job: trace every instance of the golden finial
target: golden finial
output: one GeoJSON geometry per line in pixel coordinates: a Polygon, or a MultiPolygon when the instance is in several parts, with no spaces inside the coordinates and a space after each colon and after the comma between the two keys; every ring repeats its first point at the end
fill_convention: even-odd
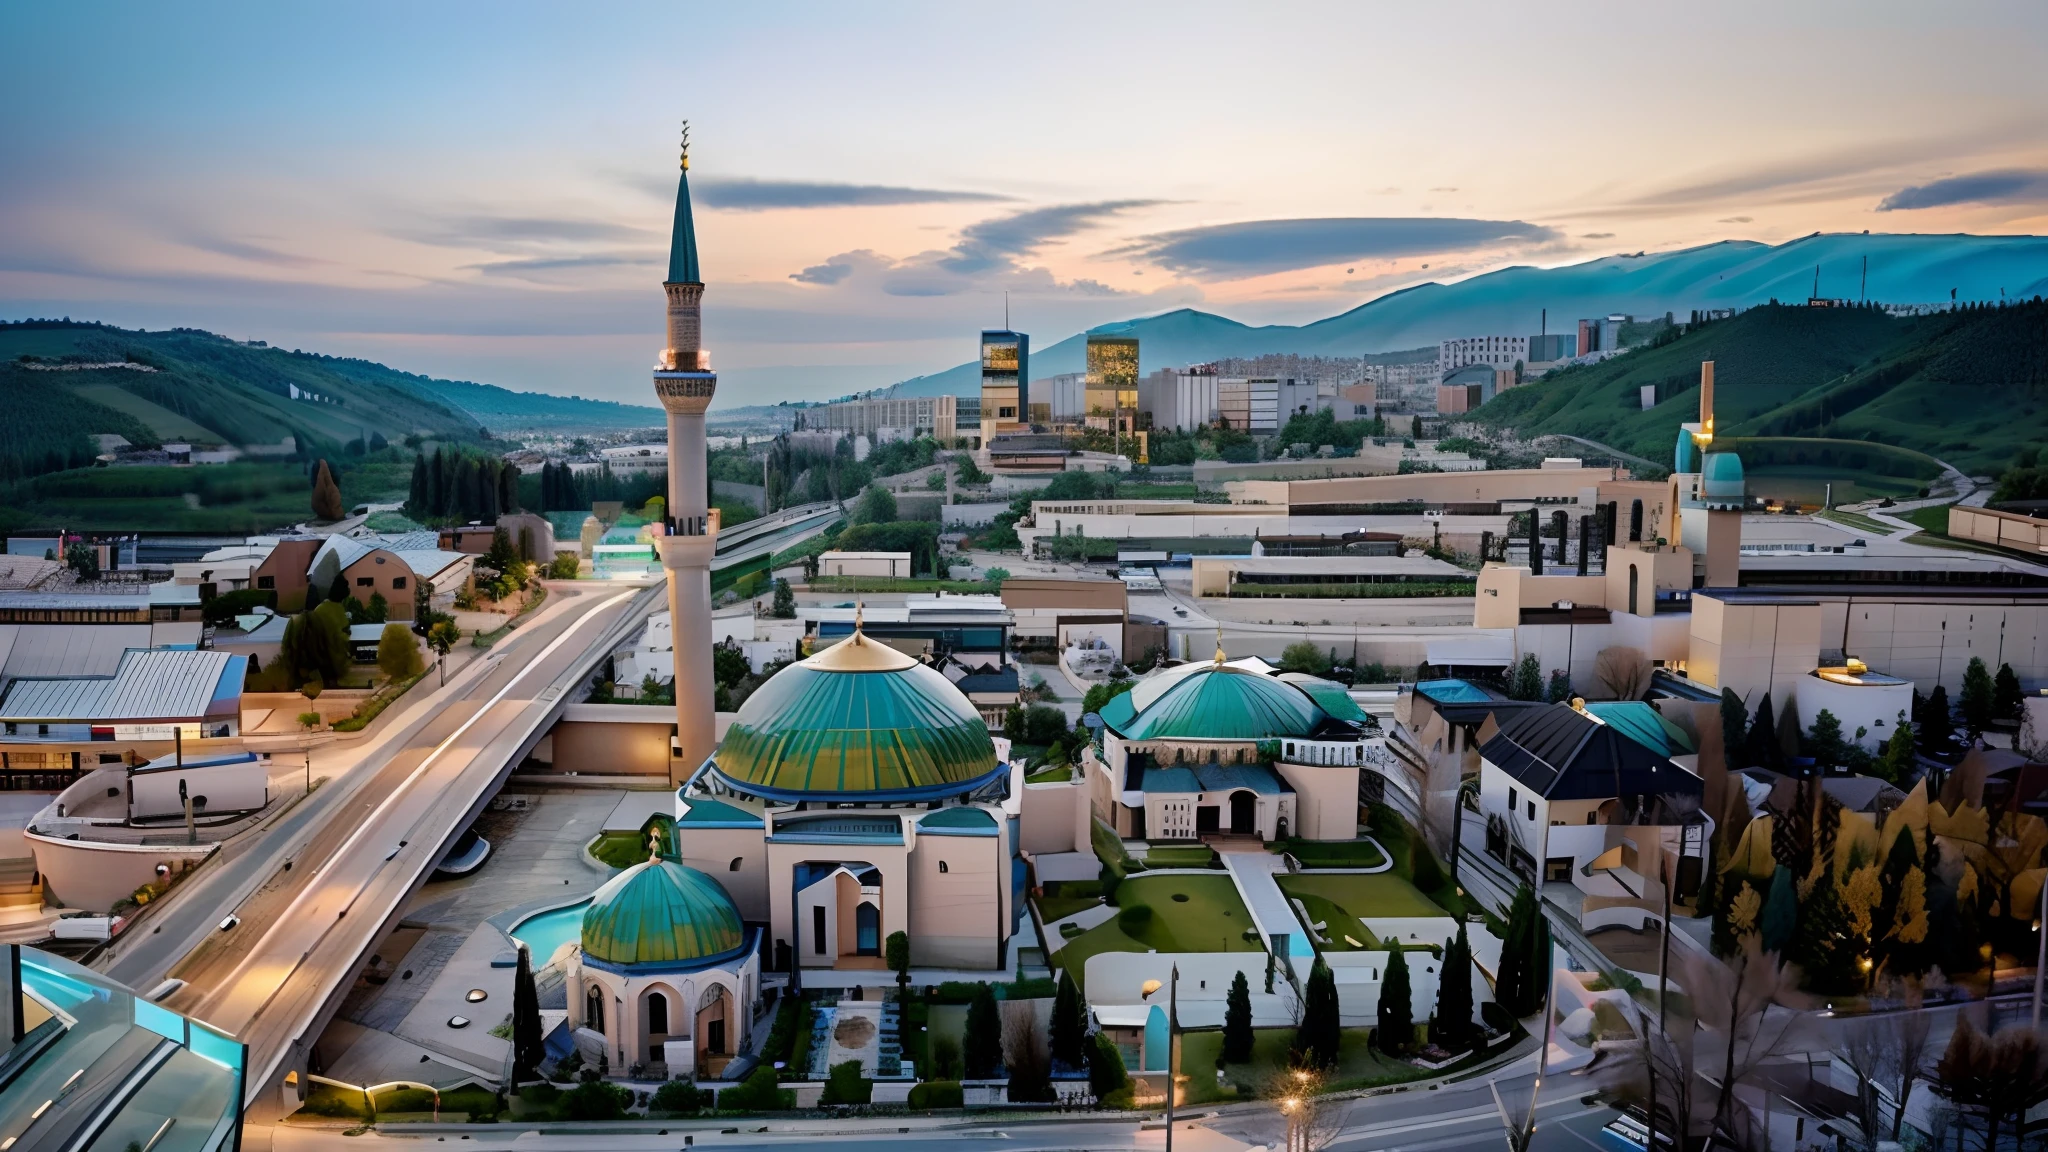
{"type": "Polygon", "coordinates": [[[681,139],[681,155],[680,159],[681,169],[685,171],[689,170],[689,161],[688,157],[690,129],[689,121],[685,120],[682,122],[681,139]]]}
{"type": "Polygon", "coordinates": [[[662,848],[662,837],[658,827],[651,827],[649,831],[648,846],[650,859],[660,857],[662,848]]]}
{"type": "Polygon", "coordinates": [[[858,598],[856,604],[855,630],[851,638],[852,642],[858,645],[864,642],[863,630],[864,624],[864,604],[858,598]]]}
{"type": "Polygon", "coordinates": [[[1227,658],[1224,648],[1220,624],[1217,628],[1217,643],[1214,661],[1219,666],[1225,663],[1227,658]]]}

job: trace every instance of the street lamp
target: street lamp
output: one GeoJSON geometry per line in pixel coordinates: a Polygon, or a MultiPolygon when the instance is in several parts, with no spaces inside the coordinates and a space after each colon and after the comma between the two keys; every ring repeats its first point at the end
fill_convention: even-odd
{"type": "MultiPolygon", "coordinates": [[[[1171,966],[1168,984],[1167,1037],[1166,1132],[1165,1152],[1172,1152],[1174,1115],[1174,1105],[1177,1088],[1176,1084],[1174,1031],[1177,1002],[1178,963],[1171,966]]],[[[1146,980],[1141,987],[1141,997],[1148,1000],[1161,989],[1160,980],[1146,980]]]]}

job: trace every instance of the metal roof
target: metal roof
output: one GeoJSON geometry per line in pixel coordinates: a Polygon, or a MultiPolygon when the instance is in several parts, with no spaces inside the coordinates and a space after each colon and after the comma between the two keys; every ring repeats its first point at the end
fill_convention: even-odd
{"type": "Polygon", "coordinates": [[[217,701],[239,697],[247,657],[209,650],[136,649],[126,652],[112,677],[16,680],[0,703],[0,721],[102,721],[179,720],[209,715],[217,701]]]}
{"type": "Polygon", "coordinates": [[[1702,779],[1625,734],[1622,728],[1601,722],[1563,703],[1525,710],[1505,721],[1499,733],[1481,748],[1481,756],[1546,800],[1584,800],[1674,794],[1700,795],[1703,791],[1702,779]]]}
{"type": "Polygon", "coordinates": [[[152,628],[148,623],[82,625],[30,625],[0,624],[0,678],[8,679],[115,675],[125,651],[150,647],[152,628]]]}
{"type": "Polygon", "coordinates": [[[1291,790],[1264,764],[1213,764],[1199,763],[1194,765],[1173,765],[1148,769],[1144,774],[1142,790],[1148,793],[1182,794],[1189,793],[1221,793],[1242,789],[1265,795],[1278,795],[1291,790]]]}

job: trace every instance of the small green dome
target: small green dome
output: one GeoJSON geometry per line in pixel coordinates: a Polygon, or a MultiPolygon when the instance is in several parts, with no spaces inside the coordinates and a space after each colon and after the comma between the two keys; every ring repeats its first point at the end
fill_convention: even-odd
{"type": "Polygon", "coordinates": [[[1739,456],[1731,451],[1706,454],[1702,475],[1702,495],[1707,503],[1743,503],[1746,493],[1744,469],[1739,456]]]}
{"type": "Polygon", "coordinates": [[[654,858],[624,870],[596,891],[582,917],[581,946],[586,958],[616,965],[689,963],[741,949],[745,939],[741,916],[727,893],[710,875],[668,859],[654,858]]]}
{"type": "Polygon", "coordinates": [[[1106,705],[1100,716],[1110,728],[1129,740],[1176,739],[1252,740],[1309,735],[1328,715],[1304,689],[1260,673],[1222,664],[1185,666],[1151,678],[1106,705]]]}
{"type": "Polygon", "coordinates": [[[943,674],[857,634],[852,638],[777,673],[745,700],[713,758],[718,772],[739,787],[777,798],[828,797],[939,796],[962,792],[991,773],[998,765],[987,725],[970,701],[943,674]]]}

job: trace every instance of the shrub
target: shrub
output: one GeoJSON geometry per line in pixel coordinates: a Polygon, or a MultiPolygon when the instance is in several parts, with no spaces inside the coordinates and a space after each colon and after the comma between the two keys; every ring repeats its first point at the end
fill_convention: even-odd
{"type": "Polygon", "coordinates": [[[1088,1070],[1091,1090],[1100,1100],[1122,1090],[1128,1084],[1128,1075],[1120,1054],[1107,1035],[1099,1031],[1093,1035],[1088,1052],[1088,1070]]]}
{"type": "Polygon", "coordinates": [[[393,622],[384,625],[377,649],[377,665],[391,680],[401,680],[416,675],[422,670],[423,664],[416,640],[404,624],[393,622]]]}
{"type": "Polygon", "coordinates": [[[930,1053],[929,1067],[923,1070],[936,1079],[944,1081],[956,1080],[963,1071],[960,1043],[949,1036],[933,1036],[930,1041],[929,1049],[930,1053]]]}
{"type": "Polygon", "coordinates": [[[963,1092],[961,1084],[952,1080],[925,1081],[912,1087],[908,1097],[908,1107],[912,1109],[932,1109],[959,1108],[963,1106],[963,1092]]]}
{"type": "Polygon", "coordinates": [[[560,1119],[576,1121],[614,1120],[623,1117],[633,1101],[633,1092],[628,1089],[600,1080],[580,1084],[562,1096],[556,1110],[560,1119]]]}
{"type": "Polygon", "coordinates": [[[751,1073],[739,1086],[726,1089],[718,1094],[718,1105],[721,1110],[744,1111],[767,1111],[795,1107],[795,1091],[779,1088],[776,1072],[772,1068],[760,1067],[751,1073]]]}
{"type": "Polygon", "coordinates": [[[856,1059],[832,1065],[829,1071],[827,1083],[820,1097],[820,1103],[827,1105],[841,1104],[848,1105],[870,1103],[873,1083],[862,1076],[862,1063],[856,1059]]]}
{"type": "Polygon", "coordinates": [[[673,1080],[664,1084],[653,1093],[649,1108],[675,1115],[691,1114],[700,1110],[710,1093],[701,1091],[688,1081],[673,1080]]]}

